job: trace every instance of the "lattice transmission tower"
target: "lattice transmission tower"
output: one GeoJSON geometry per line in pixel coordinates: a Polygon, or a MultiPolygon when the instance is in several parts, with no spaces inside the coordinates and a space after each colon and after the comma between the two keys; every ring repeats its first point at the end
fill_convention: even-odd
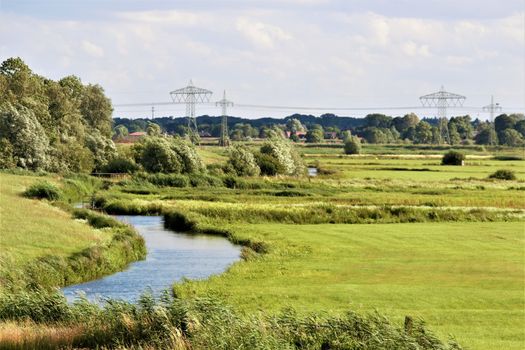
{"type": "Polygon", "coordinates": [[[209,103],[212,91],[201,88],[194,86],[192,80],[190,80],[188,86],[184,88],[178,89],[169,93],[174,103],[186,103],[186,116],[188,119],[188,132],[190,139],[194,143],[198,143],[199,136],[198,133],[197,124],[195,116],[195,105],[201,103],[209,103]]]}
{"type": "Polygon", "coordinates": [[[488,105],[483,107],[483,111],[488,111],[490,114],[490,121],[493,122],[494,120],[494,116],[495,112],[502,111],[502,108],[499,103],[494,103],[494,98],[495,97],[491,96],[491,103],[488,105]]]}
{"type": "Polygon", "coordinates": [[[227,108],[233,106],[233,102],[226,99],[226,93],[224,90],[223,95],[223,99],[219,101],[216,102],[216,106],[221,106],[222,108],[221,127],[221,134],[219,140],[219,146],[229,146],[230,142],[229,135],[228,135],[227,112],[227,108]]]}
{"type": "Polygon", "coordinates": [[[447,107],[462,107],[466,97],[458,94],[452,93],[445,91],[442,85],[440,91],[431,94],[425,95],[420,97],[420,101],[424,107],[437,107],[438,113],[440,134],[442,139],[446,142],[450,144],[450,137],[448,129],[447,112],[447,107]]]}

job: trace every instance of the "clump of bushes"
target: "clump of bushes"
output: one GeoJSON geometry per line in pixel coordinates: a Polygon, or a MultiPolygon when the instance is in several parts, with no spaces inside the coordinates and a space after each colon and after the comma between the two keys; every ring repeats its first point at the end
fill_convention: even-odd
{"type": "Polygon", "coordinates": [[[345,140],[344,145],[344,150],[345,154],[359,154],[361,151],[361,143],[358,137],[354,136],[350,136],[345,140]]]}
{"type": "Polygon", "coordinates": [[[514,172],[510,170],[502,169],[500,170],[498,170],[489,176],[490,179],[507,180],[516,180],[516,176],[514,172]]]}
{"type": "Polygon", "coordinates": [[[139,166],[131,159],[125,157],[119,156],[109,161],[101,170],[104,173],[133,173],[139,170],[139,166]]]}
{"type": "Polygon", "coordinates": [[[61,191],[53,184],[47,181],[41,181],[43,182],[36,183],[30,186],[23,194],[25,197],[32,198],[45,199],[53,201],[58,200],[61,196],[61,191]]]}
{"type": "Polygon", "coordinates": [[[193,145],[184,140],[176,138],[150,137],[146,137],[133,146],[133,152],[137,163],[141,165],[146,171],[154,173],[169,173],[182,174],[201,172],[205,170],[205,168],[200,157],[197,153],[193,145]]]}
{"type": "Polygon", "coordinates": [[[238,176],[256,176],[260,174],[260,169],[257,163],[253,154],[246,146],[240,145],[236,145],[231,147],[229,151],[229,157],[227,167],[232,170],[229,170],[238,176]]]}
{"type": "Polygon", "coordinates": [[[452,150],[448,152],[443,156],[441,164],[444,165],[453,165],[460,166],[464,164],[465,156],[465,154],[457,151],[452,150]]]}
{"type": "Polygon", "coordinates": [[[298,176],[306,174],[306,168],[300,156],[296,151],[291,142],[284,140],[273,140],[269,142],[267,142],[260,148],[260,153],[272,157],[276,162],[280,171],[282,171],[282,175],[293,175],[298,176]]]}

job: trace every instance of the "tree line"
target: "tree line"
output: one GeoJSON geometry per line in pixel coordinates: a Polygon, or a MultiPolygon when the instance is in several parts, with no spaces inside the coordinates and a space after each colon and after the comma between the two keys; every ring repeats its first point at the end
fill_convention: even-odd
{"type": "Polygon", "coordinates": [[[0,168],[18,168],[56,172],[86,172],[102,169],[116,154],[115,145],[111,139],[113,127],[111,102],[100,85],[83,84],[77,76],[68,76],[56,81],[37,75],[19,58],[9,58],[0,64],[0,168]]]}
{"type": "MultiPolygon", "coordinates": [[[[248,141],[255,138],[289,138],[295,141],[303,140],[310,143],[319,143],[328,138],[346,139],[351,135],[358,136],[363,142],[376,144],[401,143],[448,145],[470,144],[518,146],[525,145],[525,119],[523,114],[500,114],[493,122],[476,119],[472,120],[469,115],[452,117],[448,120],[435,118],[419,118],[414,112],[406,115],[394,117],[381,114],[370,114],[363,118],[341,117],[329,114],[318,117],[295,114],[281,119],[272,118],[248,119],[229,117],[228,122],[230,139],[234,141],[248,141]]],[[[130,132],[147,131],[153,123],[159,128],[159,132],[182,136],[187,136],[186,118],[163,117],[152,119],[137,119],[115,118],[115,137],[123,137],[130,132]]],[[[203,136],[220,137],[220,117],[201,116],[197,118],[199,133],[203,136]]]]}

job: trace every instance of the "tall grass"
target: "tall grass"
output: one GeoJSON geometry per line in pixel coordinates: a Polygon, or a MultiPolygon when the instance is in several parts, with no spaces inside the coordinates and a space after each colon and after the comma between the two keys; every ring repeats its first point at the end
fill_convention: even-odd
{"type": "Polygon", "coordinates": [[[21,293],[14,295],[0,295],[0,327],[1,349],[37,348],[45,342],[47,348],[66,347],[97,349],[101,348],[198,349],[383,349],[462,349],[456,342],[445,344],[431,333],[421,321],[414,321],[410,318],[409,326],[399,327],[378,313],[362,315],[349,311],[340,316],[327,316],[317,313],[301,317],[292,309],[286,309],[276,315],[263,312],[250,315],[239,314],[218,300],[210,298],[202,298],[187,300],[176,299],[166,294],[157,300],[145,293],[136,304],[108,299],[102,306],[92,304],[83,299],[69,305],[61,294],[41,292],[21,293]]]}

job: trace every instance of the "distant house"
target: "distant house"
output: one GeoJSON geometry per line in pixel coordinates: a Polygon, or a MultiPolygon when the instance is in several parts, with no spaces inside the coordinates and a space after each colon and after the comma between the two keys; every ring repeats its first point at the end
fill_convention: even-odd
{"type": "MultiPolygon", "coordinates": [[[[297,135],[299,139],[304,139],[306,136],[306,132],[302,131],[298,131],[294,134],[297,135]]],[[[292,136],[292,132],[288,131],[285,132],[286,138],[290,138],[292,136]]]]}
{"type": "Polygon", "coordinates": [[[146,132],[132,132],[134,133],[130,133],[126,136],[119,138],[115,139],[114,141],[118,143],[134,143],[138,141],[147,135],[146,132]]]}
{"type": "Polygon", "coordinates": [[[207,131],[200,131],[199,134],[200,137],[206,138],[208,137],[212,137],[211,133],[207,131]]]}

